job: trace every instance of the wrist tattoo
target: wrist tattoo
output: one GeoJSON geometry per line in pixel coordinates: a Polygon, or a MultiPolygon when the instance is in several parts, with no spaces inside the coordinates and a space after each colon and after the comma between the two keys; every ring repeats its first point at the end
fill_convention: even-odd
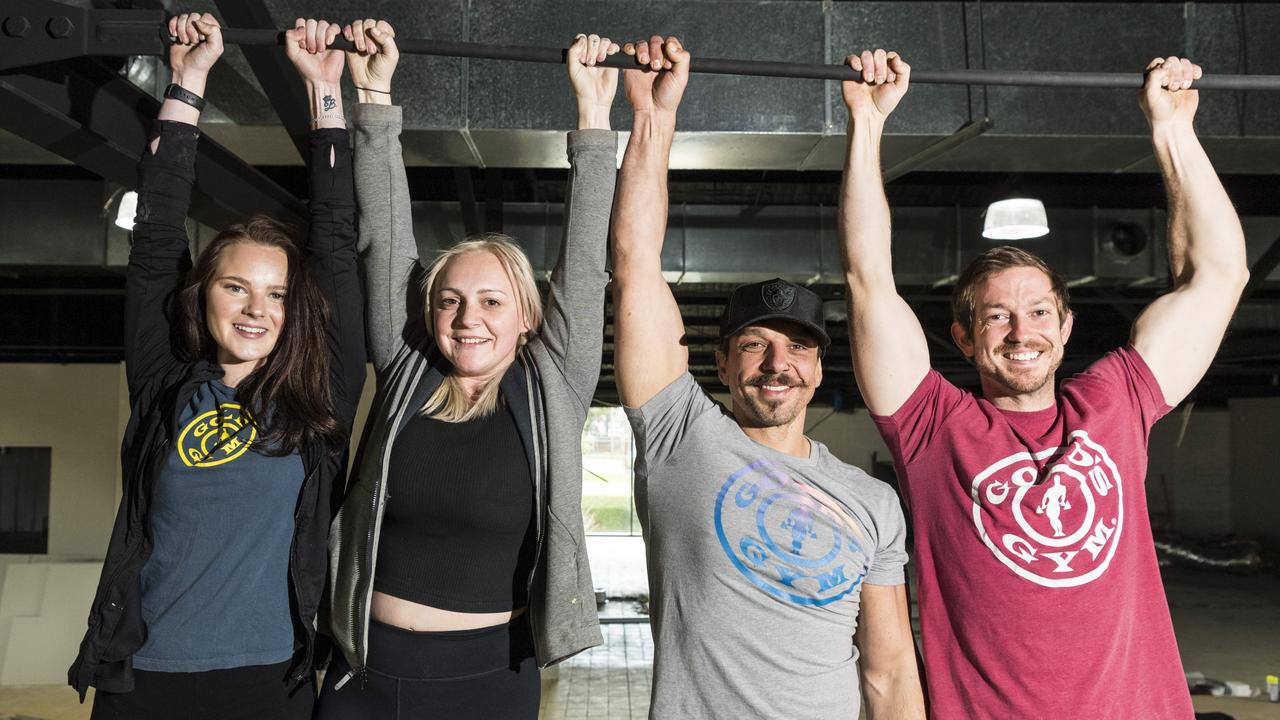
{"type": "Polygon", "coordinates": [[[313,127],[324,122],[337,121],[344,121],[344,114],[341,108],[341,97],[332,86],[318,87],[312,97],[312,105],[313,127]]]}

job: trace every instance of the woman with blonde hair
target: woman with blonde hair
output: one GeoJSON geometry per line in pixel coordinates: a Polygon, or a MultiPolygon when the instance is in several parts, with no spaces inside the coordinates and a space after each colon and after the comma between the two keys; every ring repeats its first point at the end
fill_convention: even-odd
{"type": "Polygon", "coordinates": [[[607,123],[618,71],[594,66],[619,48],[604,38],[580,36],[569,51],[568,70],[579,108],[579,129],[568,135],[569,172],[564,236],[545,310],[528,259],[510,237],[490,235],[461,242],[434,259],[420,284],[410,280],[420,268],[400,142],[401,108],[390,104],[390,82],[397,58],[393,29],[383,21],[356,21],[344,31],[358,50],[347,59],[361,100],[354,113],[357,199],[367,283],[369,342],[379,386],[344,503],[331,533],[332,623],[337,648],[322,691],[318,717],[324,720],[377,717],[536,719],[540,694],[539,669],[601,642],[582,527],[580,433],[598,380],[602,341],[607,236],[616,176],[616,136],[607,123]]]}

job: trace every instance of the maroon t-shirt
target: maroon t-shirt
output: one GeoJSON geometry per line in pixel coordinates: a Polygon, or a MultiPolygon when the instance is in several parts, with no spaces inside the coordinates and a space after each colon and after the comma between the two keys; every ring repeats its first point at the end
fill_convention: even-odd
{"type": "Polygon", "coordinates": [[[1154,551],[1144,489],[1149,429],[1169,409],[1153,374],[1135,349],[1127,346],[1105,356],[1084,372],[1062,382],[1055,407],[1033,412],[1002,411],[975,393],[962,391],[931,370],[906,403],[892,416],[874,418],[892,453],[914,526],[925,665],[934,718],[1192,718],[1193,713],[1154,551]]]}

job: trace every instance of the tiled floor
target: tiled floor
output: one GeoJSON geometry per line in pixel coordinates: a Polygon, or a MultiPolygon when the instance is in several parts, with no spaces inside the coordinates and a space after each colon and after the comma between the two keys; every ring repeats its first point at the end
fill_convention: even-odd
{"type": "Polygon", "coordinates": [[[648,716],[653,648],[649,624],[627,624],[607,624],[603,626],[604,644],[565,661],[555,670],[544,675],[541,720],[645,720],[648,716]]]}

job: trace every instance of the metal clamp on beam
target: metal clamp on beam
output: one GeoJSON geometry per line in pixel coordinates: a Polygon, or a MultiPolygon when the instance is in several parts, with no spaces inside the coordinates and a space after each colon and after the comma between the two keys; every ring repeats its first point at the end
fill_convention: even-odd
{"type": "Polygon", "coordinates": [[[145,55],[163,55],[166,51],[165,13],[161,10],[113,10],[82,8],[50,0],[5,0],[0,25],[0,70],[8,70],[40,64],[83,57],[145,55]]]}

